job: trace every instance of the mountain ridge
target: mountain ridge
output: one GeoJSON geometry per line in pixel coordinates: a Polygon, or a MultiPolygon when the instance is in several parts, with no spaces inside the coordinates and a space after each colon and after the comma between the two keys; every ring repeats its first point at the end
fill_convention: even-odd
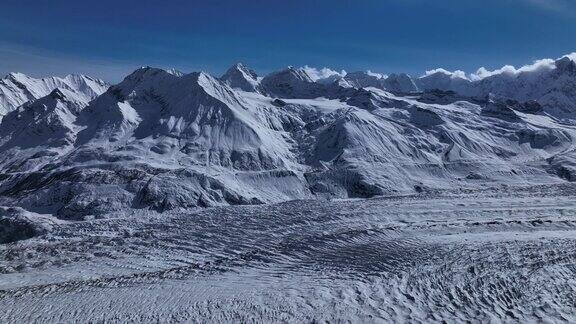
{"type": "MultiPolygon", "coordinates": [[[[519,72],[515,77],[490,76],[473,82],[438,70],[416,81],[401,73],[384,76],[366,72],[350,73],[324,73],[324,80],[304,69],[290,67],[261,78],[247,66],[236,63],[219,79],[203,72],[183,73],[149,67],[138,68],[117,85],[97,87],[86,77],[70,78],[69,83],[88,86],[57,86],[42,97],[32,99],[7,113],[0,124],[0,167],[6,174],[0,181],[0,203],[39,213],[50,213],[64,219],[103,215],[116,210],[147,208],[159,211],[230,204],[258,204],[297,199],[328,198],[361,198],[459,188],[470,189],[504,185],[520,186],[576,180],[576,127],[569,117],[573,114],[572,106],[555,106],[552,99],[564,97],[570,105],[575,104],[575,62],[570,58],[554,60],[555,68],[519,72]],[[92,96],[93,85],[101,94],[92,96]],[[538,83],[540,92],[529,90],[538,83]],[[493,94],[489,87],[496,87],[501,90],[493,94]],[[479,88],[468,88],[463,84],[475,84],[479,88]]],[[[28,77],[14,74],[23,80],[28,77]]]]}
{"type": "Polygon", "coordinates": [[[104,92],[108,88],[108,84],[101,80],[87,76],[70,74],[64,77],[49,77],[38,79],[30,77],[22,73],[10,73],[0,80],[0,115],[4,115],[21,105],[29,101],[37,99],[47,95],[56,88],[61,88],[73,91],[83,100],[87,102],[104,92]]]}

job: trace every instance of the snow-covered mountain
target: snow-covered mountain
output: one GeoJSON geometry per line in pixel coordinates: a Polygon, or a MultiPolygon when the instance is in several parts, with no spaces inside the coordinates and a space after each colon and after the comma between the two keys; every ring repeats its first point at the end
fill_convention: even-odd
{"type": "Polygon", "coordinates": [[[411,77],[405,73],[397,74],[384,75],[367,71],[359,71],[346,74],[344,78],[350,85],[361,88],[366,87],[373,87],[396,93],[411,93],[418,92],[419,88],[411,77]]]}
{"type": "Polygon", "coordinates": [[[389,75],[382,81],[383,89],[389,91],[399,93],[411,93],[418,92],[419,88],[410,76],[404,73],[399,74],[393,74],[389,75]]]}
{"type": "Polygon", "coordinates": [[[6,115],[7,113],[12,111],[21,105],[32,100],[38,99],[47,95],[57,88],[73,92],[77,99],[87,102],[91,100],[106,91],[109,85],[103,81],[82,75],[68,75],[62,78],[58,77],[51,77],[39,79],[33,78],[21,73],[10,73],[4,78],[0,80],[0,116],[6,115]]]}
{"type": "Polygon", "coordinates": [[[223,82],[232,88],[241,90],[249,92],[257,92],[261,91],[261,86],[259,81],[258,76],[254,71],[246,67],[242,63],[238,63],[233,66],[227,70],[227,72],[220,78],[223,82]]]}
{"type": "Polygon", "coordinates": [[[465,75],[438,70],[415,80],[404,74],[384,76],[369,72],[338,73],[322,78],[312,75],[304,69],[291,67],[260,78],[249,68],[241,64],[234,65],[219,79],[202,72],[184,74],[147,67],[136,70],[121,82],[111,87],[87,77],[79,77],[81,86],[56,86],[43,96],[38,92],[17,108],[10,107],[0,126],[0,170],[0,203],[24,208],[35,213],[51,213],[63,218],[77,218],[130,208],[147,208],[162,210],[229,204],[253,204],[322,197],[358,197],[448,189],[574,181],[576,177],[576,159],[574,143],[576,137],[575,114],[574,59],[565,56],[543,69],[525,69],[514,74],[496,73],[472,80],[465,75]]]}
{"type": "Polygon", "coordinates": [[[309,74],[305,70],[289,67],[288,68],[277,72],[274,72],[264,77],[261,82],[264,89],[268,94],[284,98],[316,98],[322,96],[325,90],[325,84],[315,82],[309,74]]]}
{"type": "Polygon", "coordinates": [[[358,88],[369,87],[373,87],[380,88],[382,85],[382,80],[386,78],[386,76],[377,73],[373,73],[370,71],[359,71],[355,72],[347,73],[344,78],[347,82],[353,86],[358,88]]]}
{"type": "Polygon", "coordinates": [[[452,73],[443,69],[438,69],[433,71],[429,71],[426,75],[415,80],[415,82],[421,91],[437,90],[452,91],[466,95],[476,95],[473,89],[473,83],[464,75],[456,73],[452,73]]]}
{"type": "Polygon", "coordinates": [[[55,148],[74,144],[74,135],[77,128],[75,124],[75,119],[82,109],[86,106],[86,102],[78,99],[76,93],[63,89],[56,88],[48,95],[39,99],[27,103],[8,114],[4,119],[0,128],[1,146],[4,152],[8,151],[13,148],[17,150],[15,155],[22,157],[25,150],[30,148],[35,151],[41,147],[55,148]]]}
{"type": "Polygon", "coordinates": [[[533,100],[539,102],[544,108],[546,112],[556,117],[573,119],[576,111],[576,54],[570,54],[554,60],[547,59],[538,61],[533,64],[517,69],[511,66],[506,66],[499,70],[492,72],[482,69],[470,78],[460,71],[452,72],[441,69],[430,72],[426,75],[415,80],[418,87],[422,90],[429,90],[436,89],[455,92],[465,96],[481,98],[491,94],[503,98],[508,98],[523,102],[533,100]]]}

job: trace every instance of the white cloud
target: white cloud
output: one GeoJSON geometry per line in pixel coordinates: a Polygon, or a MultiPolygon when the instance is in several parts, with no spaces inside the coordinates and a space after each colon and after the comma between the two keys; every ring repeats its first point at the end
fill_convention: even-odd
{"type": "Polygon", "coordinates": [[[342,76],[342,77],[346,75],[346,71],[343,70],[339,72],[325,67],[321,69],[313,68],[315,67],[310,67],[306,65],[306,66],[302,67],[301,69],[305,71],[312,79],[312,80],[316,81],[321,79],[325,79],[335,75],[342,76]]]}
{"type": "Polygon", "coordinates": [[[441,68],[440,68],[435,69],[426,71],[424,76],[428,76],[437,73],[442,73],[450,76],[453,78],[457,78],[468,79],[465,72],[460,70],[453,71],[449,71],[445,69],[441,68]]]}
{"type": "MultiPolygon", "coordinates": [[[[441,68],[426,71],[424,76],[428,76],[437,73],[442,73],[450,76],[453,78],[460,78],[474,81],[478,81],[491,76],[503,74],[513,76],[526,72],[550,71],[556,68],[555,61],[554,59],[540,59],[542,60],[537,60],[530,64],[517,68],[511,65],[506,65],[501,68],[493,70],[489,70],[484,67],[479,68],[476,72],[468,75],[462,70],[451,71],[441,68]]],[[[567,57],[576,62],[576,52],[560,57],[563,58],[567,57]]]]}
{"type": "MultiPolygon", "coordinates": [[[[551,59],[542,59],[535,61],[531,64],[523,66],[519,68],[509,65],[503,66],[502,68],[491,71],[483,67],[482,67],[470,75],[470,79],[474,81],[483,79],[494,75],[503,74],[514,76],[524,72],[528,72],[547,71],[552,70],[556,68],[555,64],[555,60],[551,59]]],[[[562,57],[568,57],[576,61],[576,52],[562,57]]]]}

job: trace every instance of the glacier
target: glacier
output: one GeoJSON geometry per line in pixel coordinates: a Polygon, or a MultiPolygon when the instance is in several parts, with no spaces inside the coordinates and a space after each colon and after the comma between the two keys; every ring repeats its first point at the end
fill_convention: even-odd
{"type": "Polygon", "coordinates": [[[261,76],[243,63],[234,64],[222,76],[141,66],[115,85],[82,74],[38,79],[14,72],[0,80],[0,303],[11,311],[0,316],[6,322],[53,321],[167,322],[184,320],[233,321],[391,321],[440,322],[446,319],[575,320],[568,301],[574,296],[573,253],[558,246],[574,246],[573,199],[576,187],[576,55],[572,54],[553,60],[542,60],[522,68],[482,69],[473,75],[436,68],[417,78],[401,73],[385,75],[368,71],[349,72],[290,67],[261,76]],[[69,314],[41,297],[46,294],[61,306],[77,300],[79,309],[69,314]],[[139,303],[126,301],[136,286],[150,289],[139,303]],[[147,298],[175,300],[147,313],[147,298]],[[91,305],[110,308],[110,312],[79,313],[91,305]],[[537,286],[538,280],[567,281],[564,286],[537,286]],[[535,252],[547,261],[537,266],[528,261],[535,252]],[[486,276],[500,273],[501,281],[490,281],[486,276]],[[529,299],[531,292],[544,294],[541,300],[529,299]],[[20,306],[9,307],[11,298],[19,298],[20,306]],[[439,302],[452,308],[438,309],[439,302]]]}

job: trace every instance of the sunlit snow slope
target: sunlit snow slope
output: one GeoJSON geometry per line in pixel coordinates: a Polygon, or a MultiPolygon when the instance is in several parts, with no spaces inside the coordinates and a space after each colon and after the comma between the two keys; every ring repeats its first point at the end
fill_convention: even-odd
{"type": "Polygon", "coordinates": [[[576,179],[574,144],[576,131],[576,64],[573,55],[535,66],[511,71],[488,72],[472,78],[443,70],[432,71],[416,80],[405,74],[382,75],[369,72],[333,74],[326,78],[311,75],[308,68],[289,68],[261,77],[243,64],[235,64],[220,79],[201,72],[186,74],[147,67],[138,69],[113,87],[84,75],[61,78],[33,79],[21,74],[10,74],[0,82],[0,113],[5,114],[0,125],[0,204],[10,206],[19,206],[31,212],[54,214],[61,218],[81,218],[129,208],[163,210],[233,204],[258,204],[305,198],[363,197],[459,188],[477,188],[500,184],[519,186],[567,182],[576,179]]]}
{"type": "Polygon", "coordinates": [[[53,77],[38,79],[33,78],[21,73],[10,73],[0,81],[0,115],[4,115],[14,110],[19,106],[29,101],[44,97],[57,88],[73,92],[78,99],[87,102],[106,91],[108,86],[104,81],[81,75],[68,75],[62,78],[58,77],[53,77]]]}

